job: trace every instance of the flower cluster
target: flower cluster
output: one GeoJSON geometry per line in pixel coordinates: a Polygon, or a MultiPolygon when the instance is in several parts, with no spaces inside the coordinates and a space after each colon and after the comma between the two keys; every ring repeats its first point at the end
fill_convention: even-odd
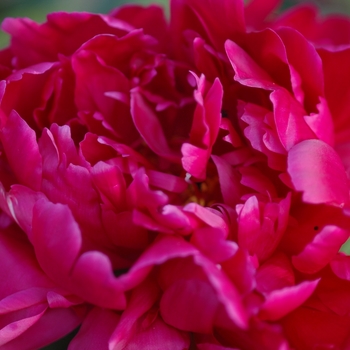
{"type": "Polygon", "coordinates": [[[348,349],[350,345],[350,257],[338,252],[350,234],[349,180],[350,176],[350,19],[339,16],[321,17],[313,6],[303,5],[276,16],[277,0],[254,0],[244,7],[243,0],[171,0],[171,21],[166,19],[160,7],[123,6],[106,15],[83,13],[52,13],[42,25],[25,18],[6,18],[1,28],[11,36],[11,45],[0,53],[0,349],[40,349],[80,327],[69,346],[69,350],[92,349],[170,349],[227,350],[348,349]]]}

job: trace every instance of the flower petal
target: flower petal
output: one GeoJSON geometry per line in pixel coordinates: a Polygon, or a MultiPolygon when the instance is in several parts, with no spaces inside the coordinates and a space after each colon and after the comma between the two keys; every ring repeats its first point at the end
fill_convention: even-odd
{"type": "Polygon", "coordinates": [[[19,182],[24,185],[35,190],[39,190],[41,185],[42,167],[42,160],[36,139],[35,131],[31,129],[25,121],[14,111],[9,116],[5,125],[0,131],[0,137],[8,160],[19,182]]]}
{"type": "Polygon", "coordinates": [[[348,202],[349,198],[349,190],[347,178],[341,161],[334,149],[322,141],[318,140],[305,140],[291,148],[288,154],[288,172],[291,177],[292,182],[296,190],[303,192],[303,201],[316,204],[321,203],[331,203],[342,204],[348,202]]]}
{"type": "Polygon", "coordinates": [[[84,320],[80,328],[78,333],[70,343],[68,348],[71,350],[77,350],[84,349],[88,350],[103,349],[108,349],[109,339],[113,331],[119,322],[120,316],[116,313],[112,311],[107,309],[102,309],[95,306],[88,314],[84,320]]]}
{"type": "Polygon", "coordinates": [[[312,241],[308,244],[306,246],[302,252],[296,256],[292,256],[292,262],[295,268],[304,273],[308,273],[312,274],[317,272],[330,263],[337,254],[340,248],[349,237],[349,232],[336,226],[328,225],[323,228],[321,232],[316,235],[312,241]]]}
{"type": "Polygon", "coordinates": [[[311,295],[314,291],[319,281],[318,279],[314,281],[305,281],[298,285],[284,288],[279,290],[276,290],[267,295],[265,302],[262,306],[259,315],[260,318],[264,320],[277,320],[285,316],[305,302],[311,295]]]}

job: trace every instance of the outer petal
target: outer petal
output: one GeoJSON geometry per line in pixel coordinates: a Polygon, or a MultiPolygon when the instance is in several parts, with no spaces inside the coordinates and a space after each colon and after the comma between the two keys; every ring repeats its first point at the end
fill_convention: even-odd
{"type": "Polygon", "coordinates": [[[272,292],[267,296],[266,300],[261,309],[259,315],[260,318],[266,320],[277,320],[283,317],[298,307],[308,299],[314,291],[319,281],[320,280],[316,280],[311,282],[307,281],[302,283],[299,285],[290,287],[286,287],[280,290],[276,290],[272,292]]]}
{"type": "Polygon", "coordinates": [[[160,264],[175,258],[181,258],[192,257],[195,265],[200,267],[207,278],[209,285],[214,289],[217,299],[223,306],[227,313],[228,317],[240,327],[244,329],[247,325],[247,315],[241,303],[241,298],[236,289],[224,274],[210,261],[201,255],[198,250],[188,243],[176,236],[165,236],[148,249],[131,268],[128,274],[121,277],[121,280],[127,289],[133,288],[136,284],[140,283],[150,271],[153,265],[160,264]]]}
{"type": "Polygon", "coordinates": [[[174,34],[174,47],[179,55],[178,49],[182,47],[181,43],[183,36],[183,32],[189,29],[194,32],[199,33],[202,38],[209,39],[210,44],[218,51],[222,51],[224,42],[228,38],[233,40],[239,37],[245,31],[244,14],[244,6],[243,1],[233,1],[225,0],[218,2],[214,0],[171,0],[172,29],[174,34]],[[236,20],[232,21],[233,17],[236,20]]]}
{"type": "Polygon", "coordinates": [[[32,226],[33,212],[33,208],[35,204],[39,199],[46,198],[41,192],[36,192],[24,186],[20,185],[13,185],[10,191],[7,196],[7,202],[8,206],[13,218],[17,223],[24,231],[28,236],[29,240],[32,240],[32,226]]]}
{"type": "Polygon", "coordinates": [[[236,43],[232,41],[228,40],[225,44],[226,52],[232,66],[236,73],[234,79],[242,84],[250,87],[254,87],[267,89],[272,90],[276,87],[274,82],[267,72],[262,69],[249,55],[247,52],[246,52],[236,43]]]}
{"type": "Polygon", "coordinates": [[[78,254],[81,248],[82,240],[79,227],[75,221],[70,211],[66,205],[49,203],[47,200],[40,200],[34,205],[33,222],[33,242],[37,258],[44,271],[52,278],[60,280],[65,283],[78,254]]]}
{"type": "Polygon", "coordinates": [[[346,64],[350,57],[350,49],[349,48],[336,52],[325,50],[318,50],[322,60],[325,83],[325,96],[327,101],[333,118],[335,137],[336,143],[340,144],[344,143],[347,144],[349,139],[349,132],[350,132],[348,116],[350,112],[350,107],[347,102],[350,91],[350,85],[349,81],[350,71],[350,67],[346,64]],[[342,70],[338,68],[342,66],[342,70]]]}
{"type": "Polygon", "coordinates": [[[84,320],[78,333],[70,343],[68,349],[69,350],[79,350],[83,349],[90,350],[103,349],[107,350],[109,345],[109,339],[112,333],[119,321],[120,317],[118,314],[110,310],[102,309],[95,307],[89,313],[84,320]]]}
{"type": "Polygon", "coordinates": [[[5,126],[0,129],[0,137],[8,160],[19,182],[35,190],[39,190],[41,184],[42,168],[42,159],[40,155],[35,133],[21,117],[17,113],[13,111],[8,118],[5,126]]]}
{"type": "Polygon", "coordinates": [[[292,287],[295,283],[295,278],[292,266],[289,258],[285,255],[281,253],[277,253],[260,266],[256,274],[257,290],[263,293],[268,293],[278,289],[281,289],[285,287],[292,287]]]}
{"type": "Polygon", "coordinates": [[[190,332],[211,333],[215,317],[219,303],[214,290],[209,284],[203,281],[194,279],[186,280],[180,279],[167,289],[161,298],[160,309],[162,317],[167,324],[169,324],[178,329],[190,332]]]}
{"type": "Polygon", "coordinates": [[[226,232],[222,230],[209,227],[203,227],[205,228],[200,228],[194,231],[191,238],[191,243],[195,245],[199,250],[211,260],[218,263],[227,260],[235,254],[238,248],[235,242],[229,241],[226,240],[226,232]]]}
{"type": "Polygon", "coordinates": [[[82,316],[69,309],[49,309],[38,322],[21,335],[12,341],[2,346],[2,349],[6,350],[25,349],[39,349],[63,337],[78,327],[82,320],[82,316]]]}
{"type": "Polygon", "coordinates": [[[105,16],[86,13],[71,13],[59,12],[48,15],[47,22],[40,25],[27,18],[9,18],[4,21],[1,28],[12,36],[11,47],[17,58],[17,67],[29,66],[41,62],[48,62],[56,61],[59,53],[69,56],[85,42],[92,37],[101,33],[110,33],[118,36],[124,34],[132,28],[124,22],[105,16]],[[67,40],[67,30],[70,34],[67,40]]]}
{"type": "Polygon", "coordinates": [[[336,152],[327,144],[319,140],[304,140],[290,149],[288,156],[288,172],[291,177],[292,182],[297,191],[303,191],[303,200],[310,203],[322,203],[333,202],[340,204],[348,202],[349,198],[349,189],[344,168],[336,152]]]}
{"type": "Polygon", "coordinates": [[[45,275],[40,268],[37,262],[31,246],[27,238],[16,226],[12,225],[6,230],[2,230],[0,234],[0,257],[2,269],[0,271],[0,279],[2,282],[0,285],[0,300],[10,295],[19,291],[34,287],[39,288],[47,288],[52,287],[52,283],[45,275]]]}
{"type": "Polygon", "coordinates": [[[75,217],[85,235],[94,240],[96,231],[102,232],[99,236],[99,242],[101,245],[107,241],[102,226],[100,215],[100,198],[98,193],[93,185],[92,177],[87,168],[81,165],[82,161],[78,154],[75,146],[70,134],[70,128],[66,125],[60,127],[53,123],[50,131],[45,128],[39,143],[40,150],[43,160],[43,179],[41,190],[51,202],[67,204],[75,217]]]}
{"type": "Polygon", "coordinates": [[[338,227],[329,225],[324,227],[321,232],[314,237],[313,241],[308,244],[300,254],[292,257],[293,266],[303,273],[316,273],[328,264],[336,255],[341,247],[349,236],[349,232],[338,227]]]}
{"type": "Polygon", "coordinates": [[[217,168],[220,184],[221,193],[224,200],[224,203],[232,207],[234,207],[238,204],[240,199],[242,195],[242,187],[240,181],[240,176],[237,170],[232,167],[232,166],[221,157],[213,155],[212,154],[212,158],[217,168]]]}
{"type": "Polygon", "coordinates": [[[341,279],[336,276],[328,269],[324,269],[322,272],[322,278],[316,291],[316,295],[328,309],[341,316],[348,316],[350,312],[350,282],[347,280],[341,279]]]}
{"type": "Polygon", "coordinates": [[[164,15],[164,10],[161,6],[155,5],[151,5],[147,7],[136,5],[123,6],[112,11],[110,15],[114,17],[122,20],[134,26],[134,28],[142,28],[145,33],[150,35],[158,40],[160,44],[167,46],[168,30],[168,24],[164,15]]]}
{"type": "Polygon", "coordinates": [[[239,213],[238,224],[238,239],[240,247],[246,249],[252,254],[256,254],[260,261],[262,261],[269,257],[274,251],[279,243],[287,226],[290,203],[290,194],[286,198],[277,203],[270,202],[266,203],[259,203],[257,197],[253,196],[248,199],[242,207],[239,213]]]}
{"type": "Polygon", "coordinates": [[[234,284],[239,291],[242,295],[246,295],[252,291],[256,286],[255,276],[256,272],[256,267],[253,260],[249,254],[246,249],[239,249],[233,257],[226,261],[221,264],[223,270],[234,284]]]}
{"type": "Polygon", "coordinates": [[[342,279],[349,281],[350,281],[350,256],[346,256],[341,253],[331,261],[330,266],[335,275],[342,279]]]}
{"type": "MultiPolygon", "coordinates": [[[[124,349],[127,350],[136,350],[141,349],[158,350],[160,345],[165,348],[169,349],[180,350],[187,349],[190,344],[190,340],[188,334],[179,331],[163,322],[159,316],[152,324],[149,328],[142,332],[141,332],[134,336],[124,349]]],[[[118,348],[110,348],[110,350],[118,350],[118,348]]]]}
{"type": "Polygon", "coordinates": [[[276,128],[280,141],[287,151],[293,146],[304,140],[315,138],[315,135],[307,124],[304,118],[305,112],[302,107],[287,90],[279,89],[270,94],[270,99],[274,106],[274,115],[276,128]]]}
{"type": "Polygon", "coordinates": [[[113,275],[111,263],[105,255],[99,252],[90,251],[83,254],[79,257],[82,243],[81,232],[68,207],[61,204],[53,204],[44,200],[39,200],[34,207],[33,224],[33,243],[36,253],[37,258],[44,271],[54,280],[61,285],[71,290],[82,298],[102,307],[106,307],[119,309],[125,307],[125,299],[120,285],[113,275]],[[63,255],[66,259],[61,259],[63,255]]]}
{"type": "Polygon", "coordinates": [[[75,91],[75,102],[80,111],[87,111],[92,113],[99,112],[99,120],[93,120],[92,125],[90,120],[86,120],[90,131],[105,135],[112,135],[125,143],[130,143],[136,139],[138,135],[130,115],[129,98],[130,83],[123,73],[113,67],[105,65],[95,53],[84,50],[81,50],[72,57],[72,66],[75,73],[76,80],[75,91]],[[126,97],[121,102],[108,96],[107,96],[107,92],[116,92],[126,97]],[[97,130],[94,126],[96,123],[100,125],[97,130]]]}
{"type": "Polygon", "coordinates": [[[299,308],[289,315],[282,321],[284,332],[288,338],[292,347],[299,349],[312,349],[317,344],[321,346],[342,349],[345,341],[349,337],[350,327],[350,316],[340,316],[328,310],[319,310],[306,305],[300,308],[299,308]]]}
{"type": "Polygon", "coordinates": [[[140,92],[139,89],[136,88],[131,91],[131,114],[135,125],[137,129],[149,147],[153,151],[157,154],[170,160],[177,162],[179,158],[175,151],[171,150],[169,146],[160,122],[156,114],[146,103],[145,99],[140,92]]]}
{"type": "Polygon", "coordinates": [[[53,292],[54,286],[40,268],[33,253],[32,248],[23,232],[17,232],[13,226],[0,233],[1,250],[0,255],[1,268],[0,278],[2,282],[0,286],[0,338],[1,348],[8,349],[36,349],[46,345],[65,335],[79,325],[84,312],[84,307],[77,313],[72,309],[61,309],[70,307],[73,303],[61,303],[58,299],[64,299],[60,291],[53,292]],[[49,307],[58,308],[55,310],[49,309],[49,307]],[[41,331],[45,333],[40,335],[41,331]]]}
{"type": "Polygon", "coordinates": [[[245,15],[246,21],[248,28],[260,29],[260,28],[264,23],[265,18],[271,14],[280,4],[282,0],[252,0],[246,5],[245,10],[245,15]]]}
{"type": "MultiPolygon", "coordinates": [[[[324,83],[321,59],[314,46],[301,35],[298,31],[291,28],[280,28],[277,32],[283,41],[285,48],[291,72],[291,81],[294,94],[298,102],[305,106],[305,110],[314,112],[315,106],[318,104],[320,96],[324,96],[324,83]],[[303,52],[302,56],[298,54],[298,50],[303,52]]],[[[325,133],[332,135],[332,127],[330,130],[326,130],[325,133]]]]}

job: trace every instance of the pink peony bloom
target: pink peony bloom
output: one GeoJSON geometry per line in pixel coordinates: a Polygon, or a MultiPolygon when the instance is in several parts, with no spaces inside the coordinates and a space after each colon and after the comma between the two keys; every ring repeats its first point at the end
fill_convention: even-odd
{"type": "Polygon", "coordinates": [[[69,350],[82,349],[131,350],[135,349],[262,350],[350,348],[350,257],[339,251],[350,235],[350,149],[349,96],[350,19],[339,16],[322,17],[314,7],[304,5],[276,15],[279,1],[253,0],[245,6],[242,0],[171,0],[171,21],[167,21],[160,7],[125,6],[105,15],[82,13],[53,13],[40,25],[28,19],[5,19],[1,28],[11,36],[10,46],[0,52],[0,255],[2,264],[0,290],[0,349],[39,349],[71,333],[69,350]]]}

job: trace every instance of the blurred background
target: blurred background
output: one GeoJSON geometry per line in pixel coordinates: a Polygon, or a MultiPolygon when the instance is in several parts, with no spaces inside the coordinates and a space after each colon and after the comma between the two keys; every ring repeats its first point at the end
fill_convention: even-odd
{"type": "MultiPolygon", "coordinates": [[[[142,4],[157,3],[167,6],[169,0],[83,0],[4,0],[0,0],[0,23],[6,17],[28,17],[40,22],[44,21],[47,13],[57,11],[81,11],[107,13],[115,7],[130,2],[142,4]]],[[[350,0],[310,0],[309,2],[317,3],[322,9],[323,12],[337,12],[350,14],[350,0]]],[[[306,1],[300,0],[284,0],[284,7],[286,8],[306,1]]],[[[7,35],[0,31],[0,48],[6,46],[8,42],[7,35]]]]}

